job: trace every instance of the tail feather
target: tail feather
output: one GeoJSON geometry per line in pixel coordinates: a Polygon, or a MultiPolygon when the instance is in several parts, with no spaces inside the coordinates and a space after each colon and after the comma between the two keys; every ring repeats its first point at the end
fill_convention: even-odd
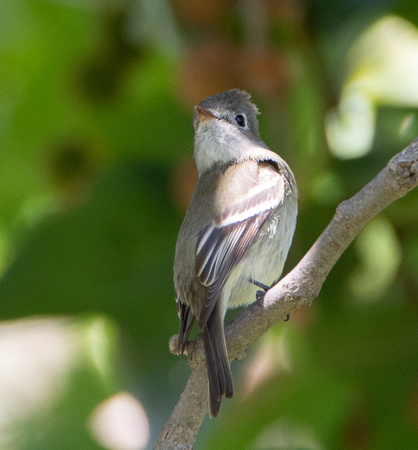
{"type": "Polygon", "coordinates": [[[189,336],[196,316],[193,315],[189,306],[177,300],[177,306],[178,314],[180,318],[179,343],[179,353],[182,354],[185,352],[189,336]]]}
{"type": "Polygon", "coordinates": [[[220,313],[220,307],[216,305],[203,330],[203,336],[207,367],[209,384],[209,409],[211,417],[217,417],[221,408],[222,395],[231,398],[233,395],[233,381],[228,359],[224,331],[223,318],[220,313]]]}

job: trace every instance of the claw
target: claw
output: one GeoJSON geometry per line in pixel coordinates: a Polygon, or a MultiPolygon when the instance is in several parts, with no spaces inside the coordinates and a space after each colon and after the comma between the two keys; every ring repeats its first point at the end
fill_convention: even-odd
{"type": "Polygon", "coordinates": [[[256,300],[260,302],[262,302],[264,299],[266,292],[267,291],[263,291],[259,290],[256,293],[256,300]]]}
{"type": "Polygon", "coordinates": [[[256,293],[256,300],[260,302],[262,302],[264,299],[266,293],[270,288],[270,287],[266,285],[251,278],[249,278],[249,282],[250,282],[256,286],[264,290],[258,290],[256,293]]]}

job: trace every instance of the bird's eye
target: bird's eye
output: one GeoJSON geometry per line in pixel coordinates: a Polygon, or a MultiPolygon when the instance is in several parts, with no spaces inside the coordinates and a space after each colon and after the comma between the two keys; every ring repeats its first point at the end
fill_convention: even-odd
{"type": "Polygon", "coordinates": [[[240,114],[235,117],[235,119],[237,124],[241,127],[245,127],[246,125],[246,120],[244,115],[240,114]]]}

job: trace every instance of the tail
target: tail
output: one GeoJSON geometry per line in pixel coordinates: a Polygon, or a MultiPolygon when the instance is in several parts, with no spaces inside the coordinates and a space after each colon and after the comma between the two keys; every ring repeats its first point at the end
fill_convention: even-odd
{"type": "Polygon", "coordinates": [[[220,310],[219,301],[215,307],[203,329],[203,337],[209,384],[209,410],[211,417],[217,417],[221,408],[222,395],[230,399],[233,395],[233,381],[228,359],[224,331],[223,317],[220,310]]]}

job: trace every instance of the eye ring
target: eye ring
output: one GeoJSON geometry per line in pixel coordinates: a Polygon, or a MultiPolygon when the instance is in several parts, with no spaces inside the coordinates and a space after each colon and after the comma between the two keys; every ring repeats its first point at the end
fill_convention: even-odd
{"type": "Polygon", "coordinates": [[[242,114],[238,114],[237,116],[236,114],[235,120],[238,125],[239,126],[243,128],[246,126],[246,119],[244,115],[242,114]]]}

